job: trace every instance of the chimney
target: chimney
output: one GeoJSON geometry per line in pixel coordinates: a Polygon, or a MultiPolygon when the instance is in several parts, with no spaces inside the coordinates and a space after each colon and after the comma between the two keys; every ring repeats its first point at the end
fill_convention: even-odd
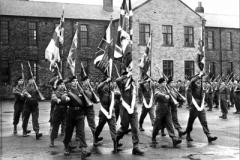
{"type": "Polygon", "coordinates": [[[195,11],[199,13],[204,13],[204,8],[202,6],[202,2],[198,2],[198,7],[196,7],[195,11]]]}
{"type": "Polygon", "coordinates": [[[103,9],[109,12],[113,12],[113,0],[103,0],[103,9]]]}

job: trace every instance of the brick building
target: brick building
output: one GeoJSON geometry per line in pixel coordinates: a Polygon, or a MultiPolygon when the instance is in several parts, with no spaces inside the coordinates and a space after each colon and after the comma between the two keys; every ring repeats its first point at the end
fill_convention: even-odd
{"type": "MultiPolygon", "coordinates": [[[[0,12],[1,32],[0,31],[1,41],[0,47],[1,55],[1,76],[0,97],[5,98],[13,98],[12,92],[12,88],[16,80],[21,74],[21,63],[23,63],[26,77],[29,75],[26,61],[30,61],[40,89],[45,96],[49,98],[50,92],[45,86],[49,80],[53,75],[49,70],[49,63],[44,60],[45,50],[52,37],[53,32],[61,17],[63,5],[64,5],[64,15],[65,19],[64,28],[64,50],[63,55],[64,66],[69,51],[76,28],[78,26],[79,34],[78,61],[82,61],[85,68],[93,81],[97,80],[101,80],[101,74],[93,65],[94,56],[98,45],[105,32],[111,16],[115,19],[113,27],[113,35],[116,35],[117,27],[117,23],[120,11],[119,7],[114,8],[112,0],[103,0],[103,6],[95,5],[46,2],[11,0],[1,0],[0,3],[1,8],[0,12]],[[78,21],[79,25],[75,26],[78,21]]],[[[140,0],[133,5],[134,10],[133,21],[133,57],[134,69],[133,74],[135,79],[139,79],[139,60],[144,52],[151,32],[152,34],[152,61],[151,74],[153,78],[159,78],[159,74],[155,64],[157,63],[166,75],[173,75],[175,79],[183,79],[186,74],[191,76],[198,72],[198,68],[194,63],[196,55],[198,41],[201,35],[202,19],[200,15],[190,8],[180,0],[140,0]]],[[[76,71],[78,76],[81,74],[80,63],[77,61],[76,71]]],[[[63,72],[63,77],[68,77],[69,72],[65,65],[63,72]]]]}
{"type": "Polygon", "coordinates": [[[196,10],[199,14],[206,19],[205,32],[205,49],[206,63],[205,61],[206,67],[206,72],[216,76],[219,75],[228,75],[232,73],[238,77],[240,74],[240,31],[239,16],[230,15],[210,14],[204,13],[204,9],[201,5],[196,8],[196,10]]]}

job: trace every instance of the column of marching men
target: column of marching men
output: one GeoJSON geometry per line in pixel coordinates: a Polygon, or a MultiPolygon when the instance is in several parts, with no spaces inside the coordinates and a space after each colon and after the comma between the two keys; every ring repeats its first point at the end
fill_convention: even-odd
{"type": "MultiPolygon", "coordinates": [[[[51,130],[49,147],[54,147],[54,140],[58,137],[59,126],[62,125],[62,134],[64,134],[63,142],[64,146],[64,155],[69,155],[72,149],[77,148],[72,144],[73,133],[76,129],[76,139],[79,143],[82,158],[90,157],[91,152],[87,150],[87,145],[85,135],[85,116],[92,133],[94,146],[98,146],[98,142],[104,140],[100,135],[105,124],[108,123],[110,133],[113,145],[113,152],[118,153],[119,149],[123,144],[119,142],[130,130],[132,134],[132,154],[137,155],[144,155],[144,152],[139,149],[139,136],[138,129],[144,132],[144,118],[149,114],[153,129],[151,138],[153,145],[158,143],[156,138],[160,130],[162,136],[166,136],[163,129],[166,128],[169,136],[172,140],[174,147],[182,142],[181,137],[187,133],[186,141],[193,141],[190,134],[193,128],[194,120],[198,117],[206,135],[209,143],[218,139],[210,133],[207,122],[205,109],[199,109],[203,105],[210,108],[206,111],[211,111],[215,108],[221,108],[222,115],[219,118],[227,119],[228,109],[235,106],[236,110],[235,114],[240,114],[240,84],[238,79],[222,79],[218,81],[205,81],[201,87],[200,79],[204,76],[203,71],[191,79],[187,79],[183,82],[179,79],[174,87],[172,78],[161,78],[157,81],[146,75],[142,79],[138,81],[138,87],[132,77],[128,76],[128,72],[122,69],[122,73],[120,77],[114,80],[110,78],[105,78],[99,83],[92,86],[91,85],[87,76],[79,78],[75,76],[70,77],[64,80],[57,75],[48,82],[52,87],[50,120],[51,130]],[[182,107],[184,102],[179,95],[186,95],[187,108],[189,109],[189,117],[186,130],[184,132],[178,120],[177,110],[182,107]],[[99,123],[96,127],[95,120],[94,103],[98,103],[100,99],[99,123]],[[142,104],[142,108],[139,122],[136,102],[137,92],[137,88],[142,94],[138,93],[138,97],[142,104]],[[116,122],[121,118],[121,125],[119,129],[116,128],[116,122]],[[99,96],[97,101],[92,88],[93,87],[99,96]],[[175,135],[174,128],[178,131],[178,136],[175,135]],[[84,97],[87,96],[90,101],[88,103],[84,97]],[[83,90],[78,87],[79,83],[83,90]]],[[[17,133],[17,126],[22,112],[22,121],[23,137],[26,137],[31,131],[27,129],[30,114],[32,114],[33,129],[36,134],[36,139],[38,139],[43,135],[39,131],[40,129],[38,121],[39,115],[38,101],[39,97],[39,90],[34,84],[34,77],[30,77],[25,85],[23,76],[17,78],[17,83],[13,91],[15,96],[13,126],[14,124],[14,133],[17,133]]]]}

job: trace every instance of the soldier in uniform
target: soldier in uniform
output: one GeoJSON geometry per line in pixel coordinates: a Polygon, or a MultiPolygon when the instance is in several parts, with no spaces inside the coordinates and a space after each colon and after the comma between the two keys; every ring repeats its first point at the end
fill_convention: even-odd
{"type": "MultiPolygon", "coordinates": [[[[171,109],[172,121],[175,129],[178,131],[179,137],[182,137],[183,133],[181,125],[179,124],[177,112],[177,105],[172,102],[174,101],[171,101],[169,105],[171,106],[171,109]]],[[[174,90],[172,84],[173,80],[172,77],[169,77],[168,82],[167,80],[167,85],[172,86],[169,88],[171,92],[174,96],[177,101],[178,99],[177,93],[174,90]]],[[[182,103],[181,101],[180,103],[182,103]]]]}
{"type": "Polygon", "coordinates": [[[59,79],[56,84],[57,89],[55,90],[57,91],[53,92],[51,97],[52,103],[55,106],[52,112],[52,123],[51,121],[52,127],[50,135],[50,142],[49,146],[52,147],[54,147],[54,139],[56,139],[58,135],[59,126],[62,121],[63,131],[65,131],[66,121],[66,120],[67,102],[70,100],[65,89],[65,85],[62,79],[59,79]]]}
{"type": "MultiPolygon", "coordinates": [[[[17,134],[17,126],[19,122],[20,117],[21,113],[23,117],[23,109],[26,98],[27,95],[28,97],[27,91],[26,93],[26,88],[24,86],[24,81],[21,75],[17,80],[17,84],[15,88],[13,89],[13,93],[15,97],[14,106],[14,111],[13,122],[14,128],[13,133],[17,134]]],[[[26,133],[30,133],[31,132],[30,130],[26,130],[26,133]]]]}
{"type": "Polygon", "coordinates": [[[239,81],[238,83],[236,79],[234,82],[235,83],[234,92],[234,98],[236,110],[237,111],[233,113],[235,114],[240,114],[240,84],[239,81]]]}
{"type": "Polygon", "coordinates": [[[94,139],[96,140],[94,143],[95,147],[96,146],[98,145],[98,141],[97,141],[99,136],[102,131],[103,128],[107,121],[110,131],[111,137],[113,141],[114,151],[114,153],[117,153],[118,149],[117,151],[116,134],[116,119],[114,111],[114,98],[115,100],[114,93],[114,85],[112,81],[111,83],[111,78],[106,78],[108,79],[104,79],[98,86],[98,92],[101,104],[101,108],[99,112],[99,123],[95,131],[95,135],[94,139]]]}
{"type": "Polygon", "coordinates": [[[163,125],[165,125],[170,136],[173,142],[173,145],[174,147],[182,142],[182,140],[178,139],[175,135],[172,122],[171,111],[170,101],[171,101],[169,94],[165,89],[166,85],[164,78],[160,78],[158,81],[159,84],[156,85],[155,94],[156,113],[156,119],[153,127],[152,138],[152,142],[153,144],[157,144],[156,137],[158,134],[159,130],[163,128],[163,125]]]}
{"type": "MultiPolygon", "coordinates": [[[[184,96],[185,96],[185,86],[183,85],[181,80],[178,80],[177,83],[177,88],[176,88],[181,95],[184,96]]],[[[179,106],[177,107],[182,108],[182,106],[184,102],[179,102],[179,106]]]]}
{"type": "Polygon", "coordinates": [[[125,69],[122,69],[122,76],[116,79],[116,82],[120,90],[122,97],[122,104],[120,108],[121,126],[119,130],[117,132],[117,145],[120,146],[119,142],[128,131],[129,123],[131,126],[132,137],[133,147],[132,154],[137,155],[144,155],[144,152],[141,151],[138,146],[139,142],[138,127],[138,115],[137,108],[135,104],[136,100],[136,87],[133,80],[131,76],[129,77],[127,76],[128,72],[127,73],[125,69]]]}
{"type": "Polygon", "coordinates": [[[224,81],[222,81],[219,87],[220,102],[221,112],[222,112],[222,116],[218,117],[220,118],[227,119],[227,115],[228,111],[227,107],[228,107],[229,94],[228,94],[229,92],[227,87],[224,81]]]}
{"type": "Polygon", "coordinates": [[[154,98],[154,88],[153,81],[146,75],[144,80],[141,80],[139,83],[140,87],[142,91],[142,95],[143,101],[142,110],[139,121],[139,130],[141,131],[145,131],[142,126],[145,118],[148,113],[150,117],[152,126],[153,126],[155,119],[154,111],[155,111],[154,107],[153,103],[154,104],[153,100],[154,98]]]}
{"type": "MultiPolygon", "coordinates": [[[[93,105],[89,106],[84,107],[84,111],[86,118],[87,116],[87,121],[93,135],[94,138],[95,132],[96,127],[95,120],[95,114],[94,110],[93,105]]],[[[89,86],[90,84],[89,85],[89,80],[88,75],[87,77],[86,75],[81,78],[82,84],[83,89],[85,94],[89,99],[91,102],[96,103],[97,103],[95,99],[93,98],[93,94],[89,86]]],[[[93,144],[94,143],[97,141],[101,141],[103,138],[104,137],[100,137],[96,140],[94,139],[94,140],[93,144]]]]}
{"type": "Polygon", "coordinates": [[[84,108],[85,106],[82,94],[77,86],[78,81],[76,76],[74,76],[69,79],[70,85],[68,85],[68,95],[70,99],[68,103],[69,108],[68,108],[66,116],[66,126],[65,133],[63,141],[65,149],[64,154],[65,155],[69,155],[70,153],[70,149],[73,149],[77,147],[71,145],[71,140],[74,128],[75,126],[77,131],[76,133],[79,140],[80,145],[79,148],[81,148],[81,157],[84,158],[91,156],[91,152],[86,150],[87,146],[85,136],[85,125],[84,121],[85,117],[84,112],[84,108]]]}
{"type": "Polygon", "coordinates": [[[190,135],[191,132],[193,128],[193,124],[197,116],[203,128],[203,130],[206,135],[208,139],[208,142],[211,143],[211,142],[216,140],[218,138],[213,136],[212,136],[208,128],[206,116],[206,113],[203,106],[201,105],[204,105],[203,99],[203,95],[201,85],[201,78],[204,74],[203,72],[199,72],[201,73],[193,78],[192,79],[189,86],[191,90],[193,99],[191,105],[187,127],[185,132],[184,133],[184,134],[188,133],[187,134],[186,140],[189,141],[193,141],[193,140],[190,135]],[[201,107],[201,108],[199,107],[200,105],[201,107]]]}
{"type": "Polygon", "coordinates": [[[207,88],[206,92],[208,95],[206,101],[209,108],[207,111],[212,111],[213,105],[213,88],[211,82],[207,82],[207,88]]]}
{"type": "Polygon", "coordinates": [[[28,81],[27,88],[28,97],[27,98],[24,105],[23,118],[23,122],[22,126],[23,130],[23,137],[27,137],[27,128],[29,120],[30,114],[32,114],[33,131],[34,130],[36,134],[36,139],[40,139],[38,138],[42,137],[42,133],[39,133],[39,125],[38,121],[39,115],[38,100],[36,99],[39,99],[39,93],[37,90],[35,84],[34,86],[34,81],[35,81],[32,76],[28,81]]]}
{"type": "Polygon", "coordinates": [[[213,108],[218,108],[219,106],[219,97],[220,99],[219,94],[219,87],[216,86],[218,85],[217,82],[214,82],[213,86],[214,88],[214,93],[213,102],[215,103],[215,107],[213,108]]]}

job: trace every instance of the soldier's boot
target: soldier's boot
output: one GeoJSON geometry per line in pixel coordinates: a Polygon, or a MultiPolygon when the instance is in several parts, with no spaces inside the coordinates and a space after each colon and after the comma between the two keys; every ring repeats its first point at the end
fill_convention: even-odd
{"type": "Polygon", "coordinates": [[[142,124],[139,124],[139,130],[141,131],[145,131],[142,126],[142,124]]]}
{"type": "Polygon", "coordinates": [[[118,153],[118,147],[116,139],[113,139],[113,146],[114,148],[113,153],[116,154],[118,153]]]}
{"type": "Polygon", "coordinates": [[[13,133],[16,134],[17,132],[17,125],[14,125],[14,128],[13,133]]]}

